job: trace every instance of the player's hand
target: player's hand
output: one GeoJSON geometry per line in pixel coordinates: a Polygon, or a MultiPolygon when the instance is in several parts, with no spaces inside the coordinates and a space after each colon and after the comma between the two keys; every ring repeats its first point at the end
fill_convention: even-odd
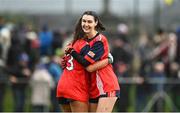
{"type": "Polygon", "coordinates": [[[65,50],[65,54],[70,54],[72,52],[73,48],[71,43],[67,45],[65,50]]]}
{"type": "Polygon", "coordinates": [[[111,65],[112,64],[114,59],[113,58],[112,54],[110,52],[108,55],[108,61],[111,65]]]}
{"type": "Polygon", "coordinates": [[[60,64],[62,68],[62,69],[66,68],[66,64],[67,60],[66,62],[66,57],[67,56],[63,57],[60,63],[60,64]]]}

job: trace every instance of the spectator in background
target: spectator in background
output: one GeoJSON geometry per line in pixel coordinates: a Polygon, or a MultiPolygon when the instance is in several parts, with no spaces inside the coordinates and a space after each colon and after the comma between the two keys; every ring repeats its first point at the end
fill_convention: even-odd
{"type": "Polygon", "coordinates": [[[63,37],[60,31],[56,30],[58,31],[54,31],[53,35],[52,46],[52,50],[54,55],[55,53],[58,48],[62,48],[63,40],[63,38],[61,37],[63,37]]]}
{"type": "MultiPolygon", "coordinates": [[[[154,96],[159,93],[163,93],[164,91],[164,86],[166,81],[165,81],[167,76],[170,76],[167,73],[169,69],[168,68],[169,62],[169,58],[168,51],[169,53],[170,42],[168,38],[168,34],[167,36],[166,33],[163,29],[159,29],[155,35],[153,39],[153,45],[154,47],[150,53],[149,51],[148,58],[152,64],[152,68],[148,75],[149,75],[149,77],[153,79],[150,81],[154,83],[151,85],[152,91],[155,95],[154,96]]],[[[164,110],[163,105],[164,105],[163,100],[165,98],[157,98],[153,107],[153,111],[155,112],[156,111],[160,112],[160,111],[164,110]]]]}
{"type": "Polygon", "coordinates": [[[164,65],[164,69],[166,76],[169,76],[168,72],[169,68],[169,53],[171,41],[169,39],[168,35],[166,35],[165,31],[164,31],[160,29],[160,30],[157,31],[157,35],[156,33],[154,37],[156,40],[155,36],[156,37],[160,39],[153,42],[154,49],[153,47],[152,51],[148,54],[150,60],[155,63],[161,61],[164,65]]]}
{"type": "Polygon", "coordinates": [[[7,59],[6,65],[7,63],[8,68],[12,68],[11,67],[18,64],[18,59],[19,55],[23,52],[23,49],[21,45],[20,44],[18,37],[18,30],[17,29],[13,29],[11,33],[12,37],[11,38],[11,45],[9,49],[8,48],[7,59]]]}
{"type": "Polygon", "coordinates": [[[36,59],[39,58],[40,54],[39,51],[40,53],[39,47],[40,49],[40,43],[39,38],[37,34],[33,29],[31,25],[29,25],[28,30],[26,34],[26,42],[25,42],[26,44],[25,49],[28,54],[30,57],[30,63],[29,61],[31,69],[33,69],[35,65],[36,59]]]}
{"type": "MultiPolygon", "coordinates": [[[[180,80],[180,28],[178,28],[176,32],[176,40],[173,44],[172,42],[173,46],[176,45],[176,54],[174,60],[170,65],[170,77],[175,79],[180,80]]],[[[180,110],[180,95],[179,97],[180,93],[180,84],[174,84],[171,90],[172,94],[172,98],[176,108],[176,112],[179,112],[180,110]]]]}
{"type": "Polygon", "coordinates": [[[52,77],[48,71],[46,65],[47,67],[47,57],[42,57],[40,61],[38,60],[36,61],[38,61],[35,69],[32,75],[31,79],[30,84],[32,91],[31,101],[32,107],[32,111],[35,112],[48,112],[50,107],[50,101],[51,91],[53,87],[54,89],[55,85],[52,77]]]}
{"type": "MultiPolygon", "coordinates": [[[[151,57],[149,57],[155,65],[153,65],[154,72],[153,73],[152,72],[150,77],[156,77],[157,79],[160,83],[156,85],[153,85],[152,89],[155,89],[152,91],[160,91],[164,90],[164,84],[162,83],[167,76],[168,78],[175,74],[175,67],[177,67],[178,63],[176,63],[176,59],[178,59],[176,53],[177,55],[176,49],[177,51],[177,38],[175,34],[173,33],[168,34],[170,35],[166,35],[166,37],[161,40],[161,42],[155,44],[155,49],[148,55],[151,57]]],[[[158,103],[162,103],[162,99],[160,98],[155,105],[154,110],[154,111],[158,111],[162,109],[164,109],[160,107],[164,105],[157,106],[159,105],[158,103]]]]}
{"type": "Polygon", "coordinates": [[[47,25],[44,25],[42,28],[42,32],[41,30],[39,34],[40,42],[40,54],[41,56],[50,55],[52,54],[52,47],[53,33],[49,30],[47,25]]]}
{"type": "Polygon", "coordinates": [[[17,64],[12,66],[12,67],[8,69],[9,71],[10,78],[10,82],[12,86],[12,89],[14,101],[14,107],[15,105],[14,111],[16,112],[20,112],[24,111],[24,108],[26,96],[26,90],[28,83],[31,73],[31,72],[28,66],[29,57],[28,56],[26,53],[21,53],[18,58],[18,62],[17,64]]]}
{"type": "Polygon", "coordinates": [[[23,22],[19,22],[16,26],[17,32],[17,37],[19,41],[20,46],[23,48],[25,48],[25,51],[27,46],[26,41],[26,36],[28,29],[27,25],[25,25],[27,24],[23,22]]]}
{"type": "MultiPolygon", "coordinates": [[[[118,33],[116,37],[113,42],[111,51],[114,58],[114,62],[113,64],[114,70],[119,80],[125,77],[129,77],[129,69],[132,56],[130,53],[130,49],[128,35],[128,26],[126,24],[122,23],[120,23],[117,27],[117,31],[118,33]]],[[[126,112],[128,108],[129,104],[129,85],[125,83],[126,84],[122,83],[124,84],[121,84],[121,88],[120,99],[118,100],[117,109],[118,112],[126,112]]]]}
{"type": "Polygon", "coordinates": [[[0,45],[0,101],[1,99],[0,104],[0,112],[3,112],[3,106],[4,102],[5,92],[7,80],[8,78],[7,79],[7,74],[5,72],[5,63],[2,57],[2,45],[0,45]]]}
{"type": "Polygon", "coordinates": [[[26,68],[28,62],[28,56],[24,57],[21,56],[23,49],[21,45],[20,44],[18,36],[18,28],[17,30],[16,28],[11,31],[11,45],[9,49],[8,48],[7,58],[7,62],[6,62],[8,74],[10,77],[10,81],[12,88],[13,97],[14,101],[14,111],[18,112],[23,111],[24,106],[25,102],[25,91],[27,84],[28,83],[22,83],[22,79],[24,79],[28,78],[29,75],[26,74],[21,71],[25,68],[26,68]],[[22,62],[26,62],[26,63],[23,64],[22,62]],[[26,64],[26,66],[24,65],[25,64],[26,64]]]}
{"type": "MultiPolygon", "coordinates": [[[[62,69],[60,65],[59,64],[61,63],[59,63],[61,59],[62,58],[56,55],[55,55],[51,57],[51,59],[50,63],[48,67],[49,72],[51,75],[53,79],[56,86],[57,86],[59,80],[62,73],[62,69]]],[[[53,89],[52,87],[51,94],[52,109],[51,111],[55,112],[59,112],[60,110],[59,104],[57,99],[56,96],[56,92],[57,88],[55,86],[53,89]]]]}
{"type": "MultiPolygon", "coordinates": [[[[150,77],[153,78],[154,78],[154,80],[155,84],[152,84],[152,90],[154,93],[161,92],[161,94],[164,90],[164,84],[166,79],[165,70],[164,71],[165,67],[165,66],[163,62],[159,61],[160,62],[156,62],[153,66],[153,70],[151,74],[150,72],[150,77]]],[[[161,110],[164,110],[163,98],[158,98],[158,99],[154,105],[153,108],[153,112],[164,112],[161,110]]]]}
{"type": "Polygon", "coordinates": [[[8,51],[11,45],[11,30],[13,29],[9,28],[8,27],[7,25],[5,26],[1,29],[0,30],[0,43],[2,46],[2,54],[1,52],[2,56],[2,58],[6,63],[8,51]]]}
{"type": "Polygon", "coordinates": [[[142,33],[139,39],[137,53],[138,51],[138,58],[140,62],[138,63],[140,63],[139,68],[137,74],[138,72],[138,75],[135,80],[136,80],[137,85],[136,88],[136,96],[135,100],[136,104],[136,112],[141,112],[144,108],[146,104],[147,100],[147,97],[150,91],[149,86],[148,88],[149,84],[148,86],[146,79],[147,81],[148,76],[147,76],[149,73],[151,68],[151,64],[148,58],[148,54],[151,50],[151,43],[146,33],[142,33]]]}
{"type": "Polygon", "coordinates": [[[127,25],[123,23],[121,23],[117,26],[117,30],[118,34],[117,37],[124,41],[125,43],[129,43],[129,38],[128,40],[129,36],[128,38],[129,29],[127,25]]]}
{"type": "Polygon", "coordinates": [[[168,49],[166,55],[167,53],[166,57],[167,55],[167,61],[165,62],[166,66],[165,64],[166,68],[165,66],[166,72],[165,70],[167,77],[171,77],[171,74],[170,76],[172,69],[171,71],[171,66],[174,66],[172,65],[178,63],[176,61],[177,57],[176,59],[177,55],[177,37],[175,33],[169,33],[167,41],[168,41],[168,49]]]}
{"type": "MultiPolygon", "coordinates": [[[[118,39],[117,37],[113,42],[114,42],[112,49],[112,54],[114,58],[114,62],[113,64],[115,72],[119,79],[125,77],[129,77],[129,72],[132,56],[130,53],[130,47],[128,43],[127,44],[128,40],[127,42],[128,39],[124,37],[125,35],[126,37],[125,33],[124,35],[122,35],[123,37],[121,38],[121,35],[118,35],[118,39]]],[[[126,112],[129,105],[129,85],[127,84],[121,84],[121,92],[118,106],[117,109],[118,107],[118,112],[126,112]]]]}

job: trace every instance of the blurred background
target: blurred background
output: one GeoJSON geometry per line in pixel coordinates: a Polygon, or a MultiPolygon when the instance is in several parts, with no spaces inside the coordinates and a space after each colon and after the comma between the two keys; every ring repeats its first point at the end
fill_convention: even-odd
{"type": "Polygon", "coordinates": [[[29,112],[33,111],[38,112],[48,111],[55,112],[61,111],[55,98],[56,92],[56,86],[62,72],[62,68],[58,64],[63,54],[63,48],[72,38],[72,34],[76,23],[82,13],[87,10],[92,10],[98,13],[107,30],[102,34],[105,34],[109,41],[111,52],[114,57],[114,70],[118,78],[121,89],[121,98],[118,100],[114,109],[115,112],[180,112],[180,15],[180,0],[0,0],[0,101],[0,112],[18,112],[22,111],[29,112]]]}

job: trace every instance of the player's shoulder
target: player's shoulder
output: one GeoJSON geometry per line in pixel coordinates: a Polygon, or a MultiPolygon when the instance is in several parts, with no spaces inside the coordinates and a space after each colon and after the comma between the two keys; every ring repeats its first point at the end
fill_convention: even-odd
{"type": "Polygon", "coordinates": [[[105,35],[100,33],[99,34],[96,38],[96,41],[103,41],[101,42],[107,41],[107,39],[105,35]]]}
{"type": "Polygon", "coordinates": [[[76,43],[79,47],[79,45],[84,45],[88,44],[87,41],[84,40],[84,39],[80,39],[76,41],[76,43]]]}
{"type": "Polygon", "coordinates": [[[80,39],[79,40],[78,39],[74,45],[74,48],[79,48],[80,49],[85,46],[88,45],[88,42],[84,41],[86,40],[80,39]]]}

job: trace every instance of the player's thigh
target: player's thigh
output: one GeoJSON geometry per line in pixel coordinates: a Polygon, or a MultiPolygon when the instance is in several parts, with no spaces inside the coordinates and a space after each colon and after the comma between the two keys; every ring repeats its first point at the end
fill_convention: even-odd
{"type": "Polygon", "coordinates": [[[99,100],[97,108],[97,112],[112,112],[114,106],[117,99],[117,97],[102,97],[100,98],[99,99],[99,100]]]}
{"type": "Polygon", "coordinates": [[[60,104],[60,108],[62,112],[71,112],[71,109],[70,104],[60,104]]]}
{"type": "Polygon", "coordinates": [[[72,112],[88,112],[88,103],[86,102],[77,101],[74,101],[70,102],[70,105],[72,112]]]}
{"type": "Polygon", "coordinates": [[[89,103],[89,112],[96,112],[98,104],[99,103],[89,103]]]}

